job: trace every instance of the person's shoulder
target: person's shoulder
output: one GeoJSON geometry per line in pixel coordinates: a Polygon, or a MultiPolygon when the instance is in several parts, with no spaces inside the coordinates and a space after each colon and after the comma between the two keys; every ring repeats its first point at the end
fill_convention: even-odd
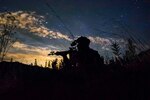
{"type": "Polygon", "coordinates": [[[95,50],[90,48],[89,51],[94,54],[97,55],[99,55],[98,51],[95,50]]]}

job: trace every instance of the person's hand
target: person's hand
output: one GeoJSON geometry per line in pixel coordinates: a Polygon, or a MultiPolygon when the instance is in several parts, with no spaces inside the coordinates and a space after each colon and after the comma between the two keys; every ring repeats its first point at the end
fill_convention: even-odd
{"type": "Polygon", "coordinates": [[[53,51],[51,51],[48,55],[48,56],[53,55],[56,53],[53,51]]]}

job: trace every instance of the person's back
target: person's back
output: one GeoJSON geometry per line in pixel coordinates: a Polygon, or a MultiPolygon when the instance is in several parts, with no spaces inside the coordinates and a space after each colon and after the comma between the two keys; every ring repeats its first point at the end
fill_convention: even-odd
{"type": "Polygon", "coordinates": [[[75,56],[76,61],[78,66],[84,68],[92,68],[93,69],[94,68],[101,67],[103,63],[103,60],[100,56],[97,51],[94,50],[89,48],[90,49],[85,50],[87,51],[81,52],[77,52],[77,54],[75,56]]]}

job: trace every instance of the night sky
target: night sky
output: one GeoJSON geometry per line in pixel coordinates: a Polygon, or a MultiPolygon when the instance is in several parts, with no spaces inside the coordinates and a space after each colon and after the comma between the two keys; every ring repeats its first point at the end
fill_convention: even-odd
{"type": "Polygon", "coordinates": [[[13,58],[17,61],[20,61],[24,63],[29,63],[34,62],[34,59],[37,59],[41,61],[40,64],[42,64],[47,60],[51,59],[56,57],[47,57],[47,54],[52,50],[67,50],[74,36],[76,38],[80,36],[84,36],[88,37],[91,41],[91,47],[99,51],[100,55],[105,56],[107,55],[112,56],[111,52],[110,47],[112,41],[118,41],[123,48],[126,42],[125,39],[131,36],[137,40],[141,40],[145,48],[149,48],[150,43],[149,39],[150,39],[150,0],[0,0],[0,12],[2,13],[7,11],[15,13],[21,19],[22,23],[29,21],[29,17],[31,17],[30,25],[22,24],[22,29],[17,30],[16,37],[18,40],[10,50],[7,56],[7,59],[13,58]],[[38,20],[39,25],[35,26],[31,23],[38,20]]]}

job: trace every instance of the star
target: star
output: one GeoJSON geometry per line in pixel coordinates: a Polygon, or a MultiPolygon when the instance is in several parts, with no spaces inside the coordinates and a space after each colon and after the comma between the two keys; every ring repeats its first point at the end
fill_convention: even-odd
{"type": "Polygon", "coordinates": [[[124,16],[125,15],[120,15],[120,18],[123,18],[124,16]]]}
{"type": "Polygon", "coordinates": [[[137,6],[137,10],[138,9],[141,7],[137,6]]]}
{"type": "Polygon", "coordinates": [[[138,2],[138,0],[135,0],[134,2],[135,6],[138,2]]]}

